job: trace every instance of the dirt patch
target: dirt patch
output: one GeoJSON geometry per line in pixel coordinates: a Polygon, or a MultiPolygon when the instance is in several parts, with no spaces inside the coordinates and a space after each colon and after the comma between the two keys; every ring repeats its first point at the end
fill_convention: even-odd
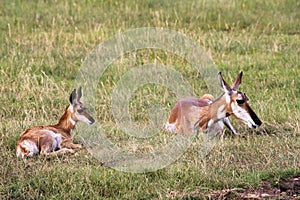
{"type": "Polygon", "coordinates": [[[210,193],[211,199],[221,200],[226,199],[272,199],[295,200],[300,200],[300,174],[297,175],[292,177],[287,178],[283,178],[278,181],[279,182],[274,184],[270,181],[263,181],[259,188],[255,189],[256,190],[250,189],[235,188],[233,189],[227,189],[219,191],[214,191],[211,195],[210,193]]]}

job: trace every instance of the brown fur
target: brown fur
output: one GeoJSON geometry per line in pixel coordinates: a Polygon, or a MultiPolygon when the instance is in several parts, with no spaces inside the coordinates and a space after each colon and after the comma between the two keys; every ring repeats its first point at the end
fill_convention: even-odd
{"type": "MultiPolygon", "coordinates": [[[[171,111],[168,121],[171,124],[176,122],[176,132],[179,133],[181,129],[185,133],[190,133],[194,127],[195,128],[203,131],[207,129],[209,120],[212,119],[216,120],[217,112],[219,107],[224,104],[225,98],[219,98],[218,100],[211,104],[210,101],[213,101],[213,96],[209,94],[205,94],[200,98],[186,98],[179,100],[171,111]]],[[[231,110],[228,106],[225,110],[231,110]]]]}
{"type": "Polygon", "coordinates": [[[248,103],[248,99],[244,93],[238,91],[239,86],[242,80],[242,71],[237,77],[232,87],[227,84],[222,77],[221,73],[218,74],[218,79],[221,86],[224,92],[224,94],[217,99],[213,101],[213,96],[206,94],[200,98],[185,98],[178,101],[171,111],[169,118],[165,126],[166,130],[172,132],[188,134],[192,133],[196,130],[207,131],[214,130],[223,131],[224,124],[228,127],[232,133],[237,134],[233,127],[231,125],[227,117],[231,115],[241,120],[250,126],[248,127],[255,128],[259,127],[262,123],[251,108],[248,103]]]}
{"type": "Polygon", "coordinates": [[[75,123],[80,120],[75,116],[84,115],[88,119],[90,124],[94,123],[94,119],[86,112],[86,109],[83,104],[79,101],[81,96],[81,88],[80,88],[77,95],[75,89],[70,97],[70,105],[66,108],[64,113],[56,125],[40,126],[35,126],[28,129],[22,133],[17,143],[16,152],[17,156],[25,156],[23,155],[31,156],[39,153],[45,155],[55,155],[67,153],[73,153],[75,148],[76,149],[82,148],[82,145],[73,143],[72,132],[75,127],[75,123]],[[80,114],[77,111],[81,109],[82,110],[80,114]],[[73,125],[71,121],[74,121],[73,125]]]}

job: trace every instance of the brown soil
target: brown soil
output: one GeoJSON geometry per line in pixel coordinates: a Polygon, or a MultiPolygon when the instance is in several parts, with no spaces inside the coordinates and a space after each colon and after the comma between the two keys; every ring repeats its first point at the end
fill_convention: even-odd
{"type": "Polygon", "coordinates": [[[232,189],[227,189],[220,191],[216,191],[211,194],[212,199],[220,200],[231,199],[271,199],[294,200],[300,200],[300,174],[297,175],[292,177],[281,179],[276,183],[275,184],[270,181],[263,181],[259,188],[255,189],[242,189],[238,188],[232,189]]]}

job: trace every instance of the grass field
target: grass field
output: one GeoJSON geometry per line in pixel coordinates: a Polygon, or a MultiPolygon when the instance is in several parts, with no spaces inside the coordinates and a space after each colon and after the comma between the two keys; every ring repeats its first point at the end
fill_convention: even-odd
{"type": "MultiPolygon", "coordinates": [[[[300,61],[300,0],[248,1],[229,0],[195,1],[160,0],[148,1],[20,1],[2,0],[0,10],[0,157],[0,199],[7,199],[137,199],[164,199],[175,198],[197,199],[208,198],[212,191],[230,188],[257,188],[262,180],[269,179],[275,186],[280,177],[300,174],[300,61]],[[232,122],[242,137],[234,137],[227,133],[205,158],[198,158],[199,140],[195,139],[189,149],[175,162],[160,170],[144,173],[127,173],[104,166],[84,148],[76,154],[52,158],[36,157],[24,160],[15,158],[15,146],[20,133],[30,126],[56,123],[68,103],[69,95],[75,86],[77,73],[84,60],[94,48],[114,35],[133,28],[160,27],[171,29],[184,34],[196,41],[209,53],[226,80],[231,83],[239,71],[245,72],[241,90],[247,93],[251,100],[250,104],[264,124],[257,130],[252,130],[233,118],[232,122]]],[[[173,66],[192,85],[195,95],[201,96],[205,90],[201,76],[187,61],[175,55],[157,50],[137,50],[115,60],[99,80],[97,89],[95,109],[97,121],[105,127],[107,137],[123,148],[132,148],[132,142],[142,151],[148,151],[159,142],[173,137],[162,131],[149,140],[135,140],[116,128],[111,109],[111,94],[120,77],[135,66],[155,63],[173,66]]],[[[131,99],[130,105],[131,117],[142,125],[147,122],[152,104],[160,104],[167,114],[178,98],[165,86],[148,84],[139,88],[131,99]]],[[[81,142],[80,132],[76,131],[74,136],[75,142],[81,142]]]]}

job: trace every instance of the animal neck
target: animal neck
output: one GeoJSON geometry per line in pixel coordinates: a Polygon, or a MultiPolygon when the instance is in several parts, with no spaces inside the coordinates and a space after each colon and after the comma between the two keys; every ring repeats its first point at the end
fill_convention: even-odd
{"type": "Polygon", "coordinates": [[[73,110],[71,105],[68,105],[64,113],[60,119],[57,125],[54,125],[57,127],[63,129],[71,135],[75,127],[77,121],[72,118],[73,114],[73,110]]]}
{"type": "Polygon", "coordinates": [[[207,115],[208,116],[207,127],[211,127],[212,125],[220,120],[222,120],[226,117],[231,114],[229,103],[226,94],[224,94],[221,96],[208,106],[208,110],[207,115]]]}

